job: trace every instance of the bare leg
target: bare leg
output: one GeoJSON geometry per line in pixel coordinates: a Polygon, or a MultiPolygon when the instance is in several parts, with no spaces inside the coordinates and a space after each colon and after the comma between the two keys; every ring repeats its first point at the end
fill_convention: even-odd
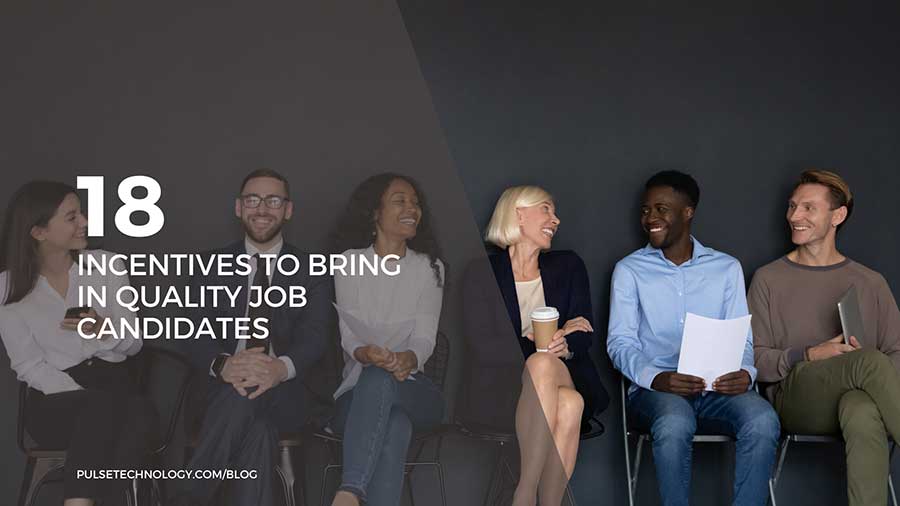
{"type": "MultiPolygon", "coordinates": [[[[575,441],[572,445],[569,423],[564,424],[565,428],[557,435],[560,416],[567,421],[571,418],[572,412],[577,411],[579,421],[582,403],[577,393],[565,365],[557,358],[545,353],[536,353],[528,358],[523,375],[523,386],[516,413],[516,430],[520,448],[521,469],[519,482],[513,500],[513,506],[534,506],[537,498],[538,486],[548,466],[557,469],[557,474],[561,474],[560,464],[561,452],[565,453],[568,464],[564,465],[566,476],[574,468],[574,456],[577,452],[577,427],[575,431],[575,441]],[[575,402],[569,392],[563,393],[562,407],[560,395],[562,389],[570,390],[579,400],[575,402]]],[[[554,493],[559,487],[551,484],[547,494],[554,493]]],[[[555,482],[563,481],[563,491],[566,477],[561,475],[555,482]]]]}
{"type": "Polygon", "coordinates": [[[63,505],[66,506],[94,506],[94,500],[87,498],[69,498],[65,499],[63,505]]]}
{"type": "Polygon", "coordinates": [[[341,490],[336,493],[333,501],[331,506],[359,506],[359,499],[352,493],[348,491],[341,490]]]}
{"type": "Polygon", "coordinates": [[[583,400],[581,396],[574,388],[560,387],[559,391],[556,428],[553,432],[553,438],[557,452],[548,452],[540,480],[539,491],[540,502],[541,506],[556,506],[560,504],[565,493],[566,486],[574,470],[580,438],[580,425],[583,408],[583,400]]]}

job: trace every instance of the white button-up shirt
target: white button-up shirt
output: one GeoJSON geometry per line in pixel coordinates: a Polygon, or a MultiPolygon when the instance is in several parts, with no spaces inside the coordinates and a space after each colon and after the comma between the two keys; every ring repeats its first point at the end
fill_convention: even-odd
{"type": "MultiPolygon", "coordinates": [[[[111,362],[120,362],[139,351],[142,345],[140,338],[128,335],[123,338],[83,339],[76,331],[60,328],[68,308],[81,306],[79,299],[79,287],[93,287],[98,293],[104,285],[106,289],[105,306],[95,302],[91,305],[99,316],[110,318],[118,338],[119,327],[118,320],[123,318],[136,319],[136,314],[116,303],[116,292],[129,283],[128,276],[116,276],[108,269],[104,276],[94,272],[90,275],[79,275],[77,260],[69,270],[68,290],[64,298],[55,290],[44,276],[39,276],[33,289],[19,301],[6,305],[8,286],[8,271],[0,273],[0,310],[0,333],[12,366],[19,380],[46,394],[82,389],[64,370],[94,357],[111,362]]],[[[111,257],[112,253],[100,249],[80,253],[86,255],[111,257]]],[[[124,270],[124,265],[118,263],[116,270],[124,270]]]]}

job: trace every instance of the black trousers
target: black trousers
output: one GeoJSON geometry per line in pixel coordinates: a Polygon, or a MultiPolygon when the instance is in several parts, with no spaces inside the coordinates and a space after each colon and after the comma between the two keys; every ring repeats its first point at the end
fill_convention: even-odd
{"type": "Polygon", "coordinates": [[[93,358],[65,371],[85,389],[47,395],[34,389],[29,389],[25,418],[26,430],[41,448],[67,450],[64,474],[64,498],[90,498],[105,505],[124,504],[124,488],[128,483],[118,480],[77,479],[77,470],[140,469],[145,462],[148,451],[158,442],[158,417],[153,406],[147,398],[138,394],[130,369],[136,359],[132,358],[116,364],[93,358]]]}
{"type": "MultiPolygon", "coordinates": [[[[197,443],[192,457],[185,468],[196,471],[215,470],[256,471],[256,479],[237,479],[230,484],[227,503],[238,506],[270,506],[274,504],[273,489],[278,437],[280,433],[299,431],[308,419],[309,392],[303,383],[295,379],[280,384],[253,400],[241,396],[231,385],[204,374],[193,381],[186,413],[186,426],[197,443]]],[[[221,482],[209,479],[195,479],[179,483],[177,500],[187,504],[210,504],[221,482]]]]}

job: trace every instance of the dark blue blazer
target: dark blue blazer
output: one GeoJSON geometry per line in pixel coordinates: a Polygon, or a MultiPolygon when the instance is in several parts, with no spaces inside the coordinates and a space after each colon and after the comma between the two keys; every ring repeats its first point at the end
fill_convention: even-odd
{"type": "MultiPolygon", "coordinates": [[[[288,287],[297,285],[305,287],[307,303],[304,307],[293,308],[286,305],[272,309],[269,327],[270,335],[276,354],[289,356],[296,370],[296,380],[303,381],[314,364],[323,357],[329,340],[333,338],[334,312],[332,305],[334,298],[333,280],[328,276],[309,276],[306,254],[285,242],[280,254],[294,254],[300,259],[301,268],[295,275],[286,277],[276,270],[272,279],[272,286],[288,287]]],[[[220,277],[214,271],[207,276],[195,275],[191,280],[191,287],[194,291],[200,286],[220,285],[232,287],[244,286],[234,308],[227,301],[219,306],[194,309],[187,312],[196,325],[200,318],[209,318],[214,324],[217,317],[245,317],[247,302],[247,277],[241,276],[220,277]]],[[[207,336],[192,340],[188,356],[192,364],[201,372],[206,372],[218,354],[235,352],[238,341],[231,332],[221,334],[219,325],[214,325],[216,339],[207,336]]],[[[242,240],[224,248],[204,253],[204,255],[223,254],[246,254],[245,244],[242,240]]]]}
{"type": "MultiPolygon", "coordinates": [[[[534,343],[521,335],[522,325],[511,262],[507,251],[501,250],[489,255],[490,273],[477,264],[470,265],[465,278],[464,318],[469,361],[467,374],[470,384],[463,387],[462,417],[475,422],[501,427],[511,426],[525,359],[536,351],[534,343]],[[522,354],[514,353],[517,347],[522,354]],[[496,283],[491,288],[487,283],[496,283]],[[499,286],[499,297],[495,295],[499,286]]],[[[584,262],[574,252],[561,250],[541,253],[538,259],[546,304],[557,308],[560,313],[560,328],[566,321],[580,316],[593,321],[589,282],[584,262]]],[[[565,362],[575,385],[585,402],[584,420],[607,409],[609,398],[589,353],[593,340],[593,333],[575,332],[567,336],[569,348],[575,355],[565,362]]]]}

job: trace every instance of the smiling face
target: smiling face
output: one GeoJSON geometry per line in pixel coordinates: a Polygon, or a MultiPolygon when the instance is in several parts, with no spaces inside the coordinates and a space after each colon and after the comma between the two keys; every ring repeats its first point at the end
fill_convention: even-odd
{"type": "Polygon", "coordinates": [[[516,208],[517,217],[520,230],[520,238],[519,242],[525,241],[529,241],[543,250],[550,249],[553,237],[554,237],[560,224],[560,220],[555,213],[555,204],[551,201],[545,201],[533,206],[516,208]]]}
{"type": "Polygon", "coordinates": [[[415,237],[418,225],[422,217],[422,210],[418,196],[412,185],[404,179],[394,179],[382,195],[381,199],[380,208],[375,211],[375,226],[377,235],[391,240],[399,240],[406,241],[415,237]]]}
{"type": "MultiPolygon", "coordinates": [[[[258,245],[262,245],[276,238],[281,231],[284,222],[290,219],[292,215],[293,205],[292,201],[284,201],[280,208],[270,208],[265,201],[260,202],[258,207],[250,208],[244,205],[240,197],[235,200],[235,212],[237,217],[241,219],[245,231],[249,238],[258,245]]],[[[257,177],[248,180],[241,192],[241,196],[256,195],[264,199],[273,196],[277,196],[283,199],[287,198],[284,182],[271,177],[257,177]]]]}
{"type": "Polygon", "coordinates": [[[641,206],[641,224],[644,231],[648,236],[650,244],[656,249],[666,249],[681,240],[690,235],[690,225],[695,209],[689,205],[687,198],[668,186],[657,186],[649,189],[645,192],[641,206]]]}
{"type": "Polygon", "coordinates": [[[82,214],[80,200],[76,194],[70,193],[63,200],[46,226],[36,226],[32,228],[31,235],[38,242],[40,250],[45,252],[79,250],[87,247],[87,218],[82,214]]]}
{"type": "Polygon", "coordinates": [[[834,243],[836,233],[835,228],[847,218],[847,208],[843,206],[836,209],[831,209],[832,205],[828,188],[819,184],[802,184],[795,189],[789,201],[786,217],[791,229],[791,238],[793,243],[798,246],[806,246],[828,242],[834,243]]]}

